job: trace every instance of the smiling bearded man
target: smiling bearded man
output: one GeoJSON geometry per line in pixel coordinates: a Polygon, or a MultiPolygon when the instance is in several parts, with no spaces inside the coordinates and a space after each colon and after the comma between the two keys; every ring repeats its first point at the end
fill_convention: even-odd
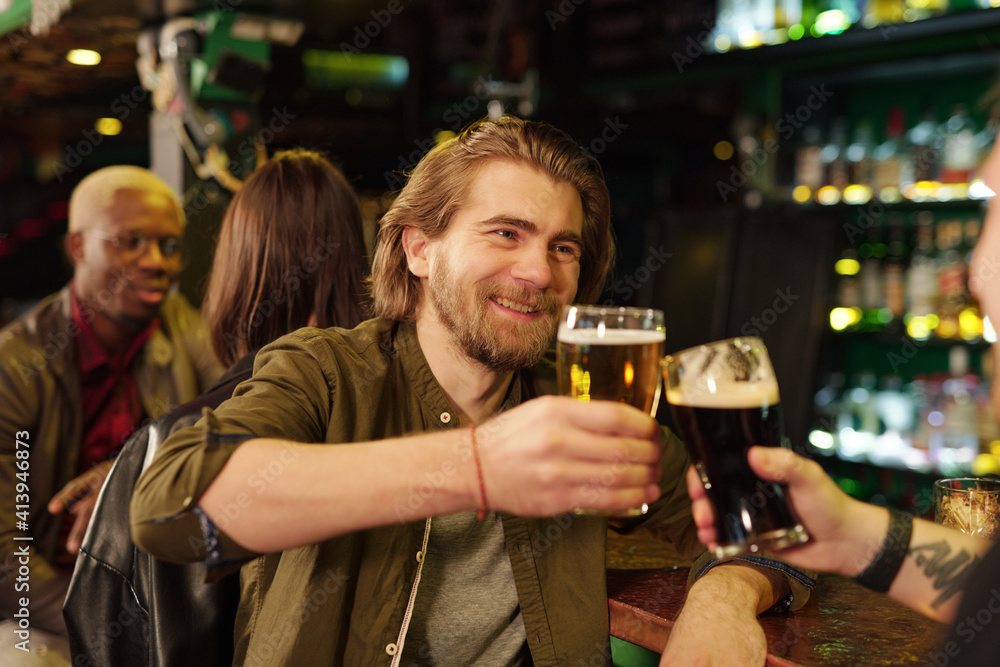
{"type": "Polygon", "coordinates": [[[499,279],[469,288],[444,262],[431,280],[429,292],[441,321],[451,334],[462,352],[471,359],[496,372],[508,372],[530,367],[537,363],[555,336],[561,304],[551,294],[534,292],[520,285],[503,286],[499,279]],[[512,309],[522,308],[528,313],[540,313],[544,316],[525,323],[504,323],[489,313],[490,300],[512,309]],[[468,299],[467,292],[473,292],[474,298],[468,299]]]}
{"type": "Polygon", "coordinates": [[[604,516],[573,516],[574,507],[608,511],[650,503],[650,514],[633,519],[630,527],[657,526],[685,557],[702,561],[672,642],[686,654],[677,664],[763,664],[767,647],[756,614],[774,605],[803,604],[809,595],[797,572],[786,575],[762,556],[759,563],[710,565],[698,540],[683,479],[689,461],[682,443],[637,408],[610,401],[582,402],[552,393],[552,363],[540,357],[554,334],[561,305],[598,298],[614,252],[608,191],[595,158],[553,126],[506,117],[477,122],[425,155],[380,223],[371,282],[375,318],[349,330],[308,328],[287,335],[257,353],[253,377],[196,425],[169,436],[135,487],[131,509],[134,542],[162,559],[205,563],[212,574],[242,564],[235,664],[345,665],[476,664],[547,667],[609,663],[605,551],[608,526],[604,516]],[[713,641],[724,626],[732,641],[713,641]],[[298,614],[318,594],[325,601],[298,614]]]}

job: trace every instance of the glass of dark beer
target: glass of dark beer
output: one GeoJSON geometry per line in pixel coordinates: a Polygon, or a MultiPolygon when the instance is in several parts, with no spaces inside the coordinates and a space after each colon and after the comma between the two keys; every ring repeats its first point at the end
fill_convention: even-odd
{"type": "MultiPolygon", "coordinates": [[[[557,335],[557,366],[559,393],[581,401],[608,400],[629,404],[651,415],[655,415],[660,393],[660,364],[665,333],[663,311],[654,309],[569,305],[564,308],[557,335]]],[[[644,514],[649,508],[645,504],[637,508],[611,514],[611,516],[634,516],[644,514]]],[[[576,514],[606,515],[610,513],[577,508],[576,514]]]]}
{"type": "Polygon", "coordinates": [[[715,512],[718,544],[714,554],[721,559],[745,553],[779,549],[808,541],[808,535],[787,502],[782,485],[759,479],[746,462],[750,446],[786,446],[777,381],[763,341],[754,337],[741,337],[706,344],[668,355],[663,361],[663,373],[667,400],[715,512]]]}

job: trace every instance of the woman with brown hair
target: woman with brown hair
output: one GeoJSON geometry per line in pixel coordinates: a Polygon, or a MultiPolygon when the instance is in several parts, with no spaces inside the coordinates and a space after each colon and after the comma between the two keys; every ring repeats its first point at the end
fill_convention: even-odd
{"type": "MultiPolygon", "coordinates": [[[[233,620],[239,597],[239,578],[231,577],[206,585],[205,565],[177,565],[157,560],[136,548],[129,535],[128,507],[135,481],[166,435],[199,419],[203,407],[214,407],[229,397],[238,383],[250,377],[255,350],[286,333],[308,325],[353,327],[365,318],[364,283],[368,270],[357,197],[344,176],[319,153],[299,149],[281,152],[255,171],[235,194],[222,225],[203,309],[214,353],[229,370],[213,390],[139,430],[124,447],[103,488],[82,544],[64,608],[74,661],[82,654],[93,664],[206,665],[230,664],[233,652],[233,620]]],[[[193,513],[187,520],[200,521],[193,513]]]]}

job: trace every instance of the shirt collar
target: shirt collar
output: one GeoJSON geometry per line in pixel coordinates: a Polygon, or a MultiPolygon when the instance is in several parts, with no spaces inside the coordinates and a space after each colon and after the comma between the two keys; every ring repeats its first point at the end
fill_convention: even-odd
{"type": "Polygon", "coordinates": [[[133,338],[125,352],[113,358],[104,350],[89,324],[94,315],[86,316],[75,292],[75,285],[71,282],[70,289],[71,317],[79,332],[77,339],[77,366],[82,374],[86,374],[106,364],[122,368],[127,367],[160,326],[160,321],[157,317],[143,330],[133,338]]]}
{"type": "MultiPolygon", "coordinates": [[[[420,346],[415,323],[411,321],[403,321],[398,324],[396,336],[390,348],[389,355],[399,355],[405,373],[421,401],[432,415],[439,415],[442,411],[454,409],[430,368],[420,346]]],[[[517,406],[534,392],[521,385],[533,383],[534,368],[514,372],[505,397],[501,402],[498,413],[517,406]]],[[[454,420],[454,425],[458,426],[458,421],[454,420]]]]}

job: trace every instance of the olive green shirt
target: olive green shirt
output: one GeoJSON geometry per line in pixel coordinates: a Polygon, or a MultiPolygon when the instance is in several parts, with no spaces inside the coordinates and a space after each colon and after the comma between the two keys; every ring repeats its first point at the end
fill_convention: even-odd
{"type": "MultiPolygon", "coordinates": [[[[206,412],[199,424],[170,436],[138,483],[132,501],[133,540],[157,556],[179,562],[206,560],[217,574],[250,557],[241,569],[242,596],[235,631],[236,665],[395,665],[401,655],[433,520],[405,521],[422,501],[418,490],[396,507],[401,523],[342,536],[319,544],[259,556],[240,547],[220,529],[217,544],[205,540],[202,523],[208,519],[197,508],[199,499],[239,444],[252,437],[281,438],[304,443],[350,443],[459,427],[454,410],[423,357],[413,324],[373,319],[352,330],[307,328],[288,335],[261,350],[255,361],[254,377],[237,388],[232,399],[206,412]]],[[[605,518],[565,515],[541,520],[504,515],[501,522],[534,665],[609,664],[605,561],[607,522],[605,518]]],[[[689,461],[682,443],[666,430],[661,499],[636,523],[656,523],[686,558],[704,557],[704,547],[698,542],[683,478],[689,461]]],[[[503,410],[554,389],[552,364],[547,361],[514,377],[503,410]]],[[[281,472],[279,463],[248,482],[251,489],[281,472]]],[[[806,600],[806,588],[791,579],[797,606],[806,600]]],[[[249,492],[242,506],[254,501],[249,492]]],[[[471,456],[467,448],[455,456],[471,456]]]]}
{"type": "MultiPolygon", "coordinates": [[[[19,612],[22,598],[30,600],[31,627],[65,634],[61,608],[70,578],[54,566],[63,516],[48,513],[47,504],[56,493],[77,476],[84,430],[76,340],[81,330],[72,317],[70,286],[64,287],[0,331],[0,496],[6,504],[0,511],[0,620],[19,612]],[[31,573],[15,583],[15,576],[25,564],[31,573]],[[32,540],[16,541],[27,533],[32,540]]],[[[149,418],[157,418],[179,404],[191,400],[214,383],[223,371],[213,354],[200,314],[182,295],[169,294],[159,309],[160,325],[131,364],[142,406],[149,418]]],[[[83,318],[89,322],[95,314],[84,306],[83,318]]]]}

